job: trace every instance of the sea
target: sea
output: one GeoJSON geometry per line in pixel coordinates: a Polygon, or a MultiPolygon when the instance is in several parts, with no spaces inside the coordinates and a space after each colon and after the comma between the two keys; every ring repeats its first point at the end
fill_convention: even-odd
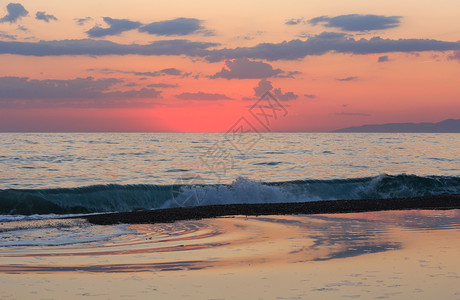
{"type": "Polygon", "coordinates": [[[0,133],[0,221],[4,222],[94,213],[116,212],[214,204],[245,203],[295,202],[350,199],[375,199],[460,193],[460,134],[410,133],[0,133]]]}
{"type": "Polygon", "coordinates": [[[78,298],[113,299],[125,298],[148,299],[337,299],[348,298],[381,299],[458,299],[460,295],[459,281],[460,275],[460,210],[411,210],[309,215],[237,216],[178,221],[171,223],[95,225],[83,217],[89,214],[233,203],[297,202],[352,199],[377,199],[445,194],[460,194],[460,134],[284,133],[0,133],[0,299],[74,299],[78,298]]]}

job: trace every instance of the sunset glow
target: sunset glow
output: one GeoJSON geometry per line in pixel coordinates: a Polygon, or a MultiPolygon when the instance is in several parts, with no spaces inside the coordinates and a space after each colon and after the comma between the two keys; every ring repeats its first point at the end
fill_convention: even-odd
{"type": "Polygon", "coordinates": [[[396,122],[435,122],[460,116],[460,32],[457,28],[459,4],[456,0],[423,2],[408,0],[377,3],[360,0],[311,2],[299,1],[234,1],[226,3],[203,0],[197,1],[152,2],[144,0],[101,2],[84,0],[73,3],[49,0],[39,1],[24,0],[17,3],[1,2],[0,7],[0,131],[137,131],[160,132],[226,132],[239,118],[249,116],[248,110],[260,97],[261,89],[271,92],[289,113],[271,124],[270,131],[328,131],[349,126],[396,122]]]}

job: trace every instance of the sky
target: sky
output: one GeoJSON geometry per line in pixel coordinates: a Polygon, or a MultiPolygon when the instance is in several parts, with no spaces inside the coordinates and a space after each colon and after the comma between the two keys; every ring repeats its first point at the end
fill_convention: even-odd
{"type": "Polygon", "coordinates": [[[376,1],[360,0],[210,1],[206,0],[162,1],[136,0],[89,1],[26,0],[17,2],[0,1],[0,131],[27,132],[105,131],[180,132],[272,131],[321,132],[352,126],[398,122],[436,122],[451,118],[460,118],[460,4],[458,0],[433,1],[397,0],[376,1]]]}

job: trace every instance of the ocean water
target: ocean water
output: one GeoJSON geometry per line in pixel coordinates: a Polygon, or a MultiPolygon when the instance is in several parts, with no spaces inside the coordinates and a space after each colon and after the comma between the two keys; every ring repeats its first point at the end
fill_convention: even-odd
{"type": "Polygon", "coordinates": [[[460,134],[431,134],[311,133],[248,133],[242,134],[196,133],[0,133],[0,221],[55,217],[57,215],[122,211],[196,205],[235,203],[295,202],[319,200],[406,197],[439,194],[460,194],[460,134]]]}
{"type": "Polygon", "coordinates": [[[29,134],[1,133],[0,142],[0,299],[71,299],[84,296],[99,299],[117,298],[162,299],[307,299],[375,298],[410,299],[457,299],[460,293],[458,288],[460,210],[431,210],[391,211],[321,215],[241,216],[151,224],[93,225],[83,218],[62,218],[83,214],[206,204],[284,202],[341,199],[380,198],[460,193],[460,134],[354,134],[316,133],[213,134],[157,133],[77,133],[29,134]]]}

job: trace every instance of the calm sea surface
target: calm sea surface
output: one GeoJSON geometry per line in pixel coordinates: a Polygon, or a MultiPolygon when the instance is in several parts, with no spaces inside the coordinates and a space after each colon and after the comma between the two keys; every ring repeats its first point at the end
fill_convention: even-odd
{"type": "Polygon", "coordinates": [[[284,133],[246,134],[231,136],[215,133],[30,133],[1,133],[0,138],[0,189],[33,189],[74,187],[111,184],[174,184],[180,180],[198,176],[205,184],[230,183],[238,177],[242,177],[265,182],[274,182],[313,179],[339,179],[375,176],[385,173],[390,175],[411,174],[422,176],[438,175],[443,176],[460,176],[460,134],[381,134],[349,133],[345,134],[325,133],[284,133]]]}

